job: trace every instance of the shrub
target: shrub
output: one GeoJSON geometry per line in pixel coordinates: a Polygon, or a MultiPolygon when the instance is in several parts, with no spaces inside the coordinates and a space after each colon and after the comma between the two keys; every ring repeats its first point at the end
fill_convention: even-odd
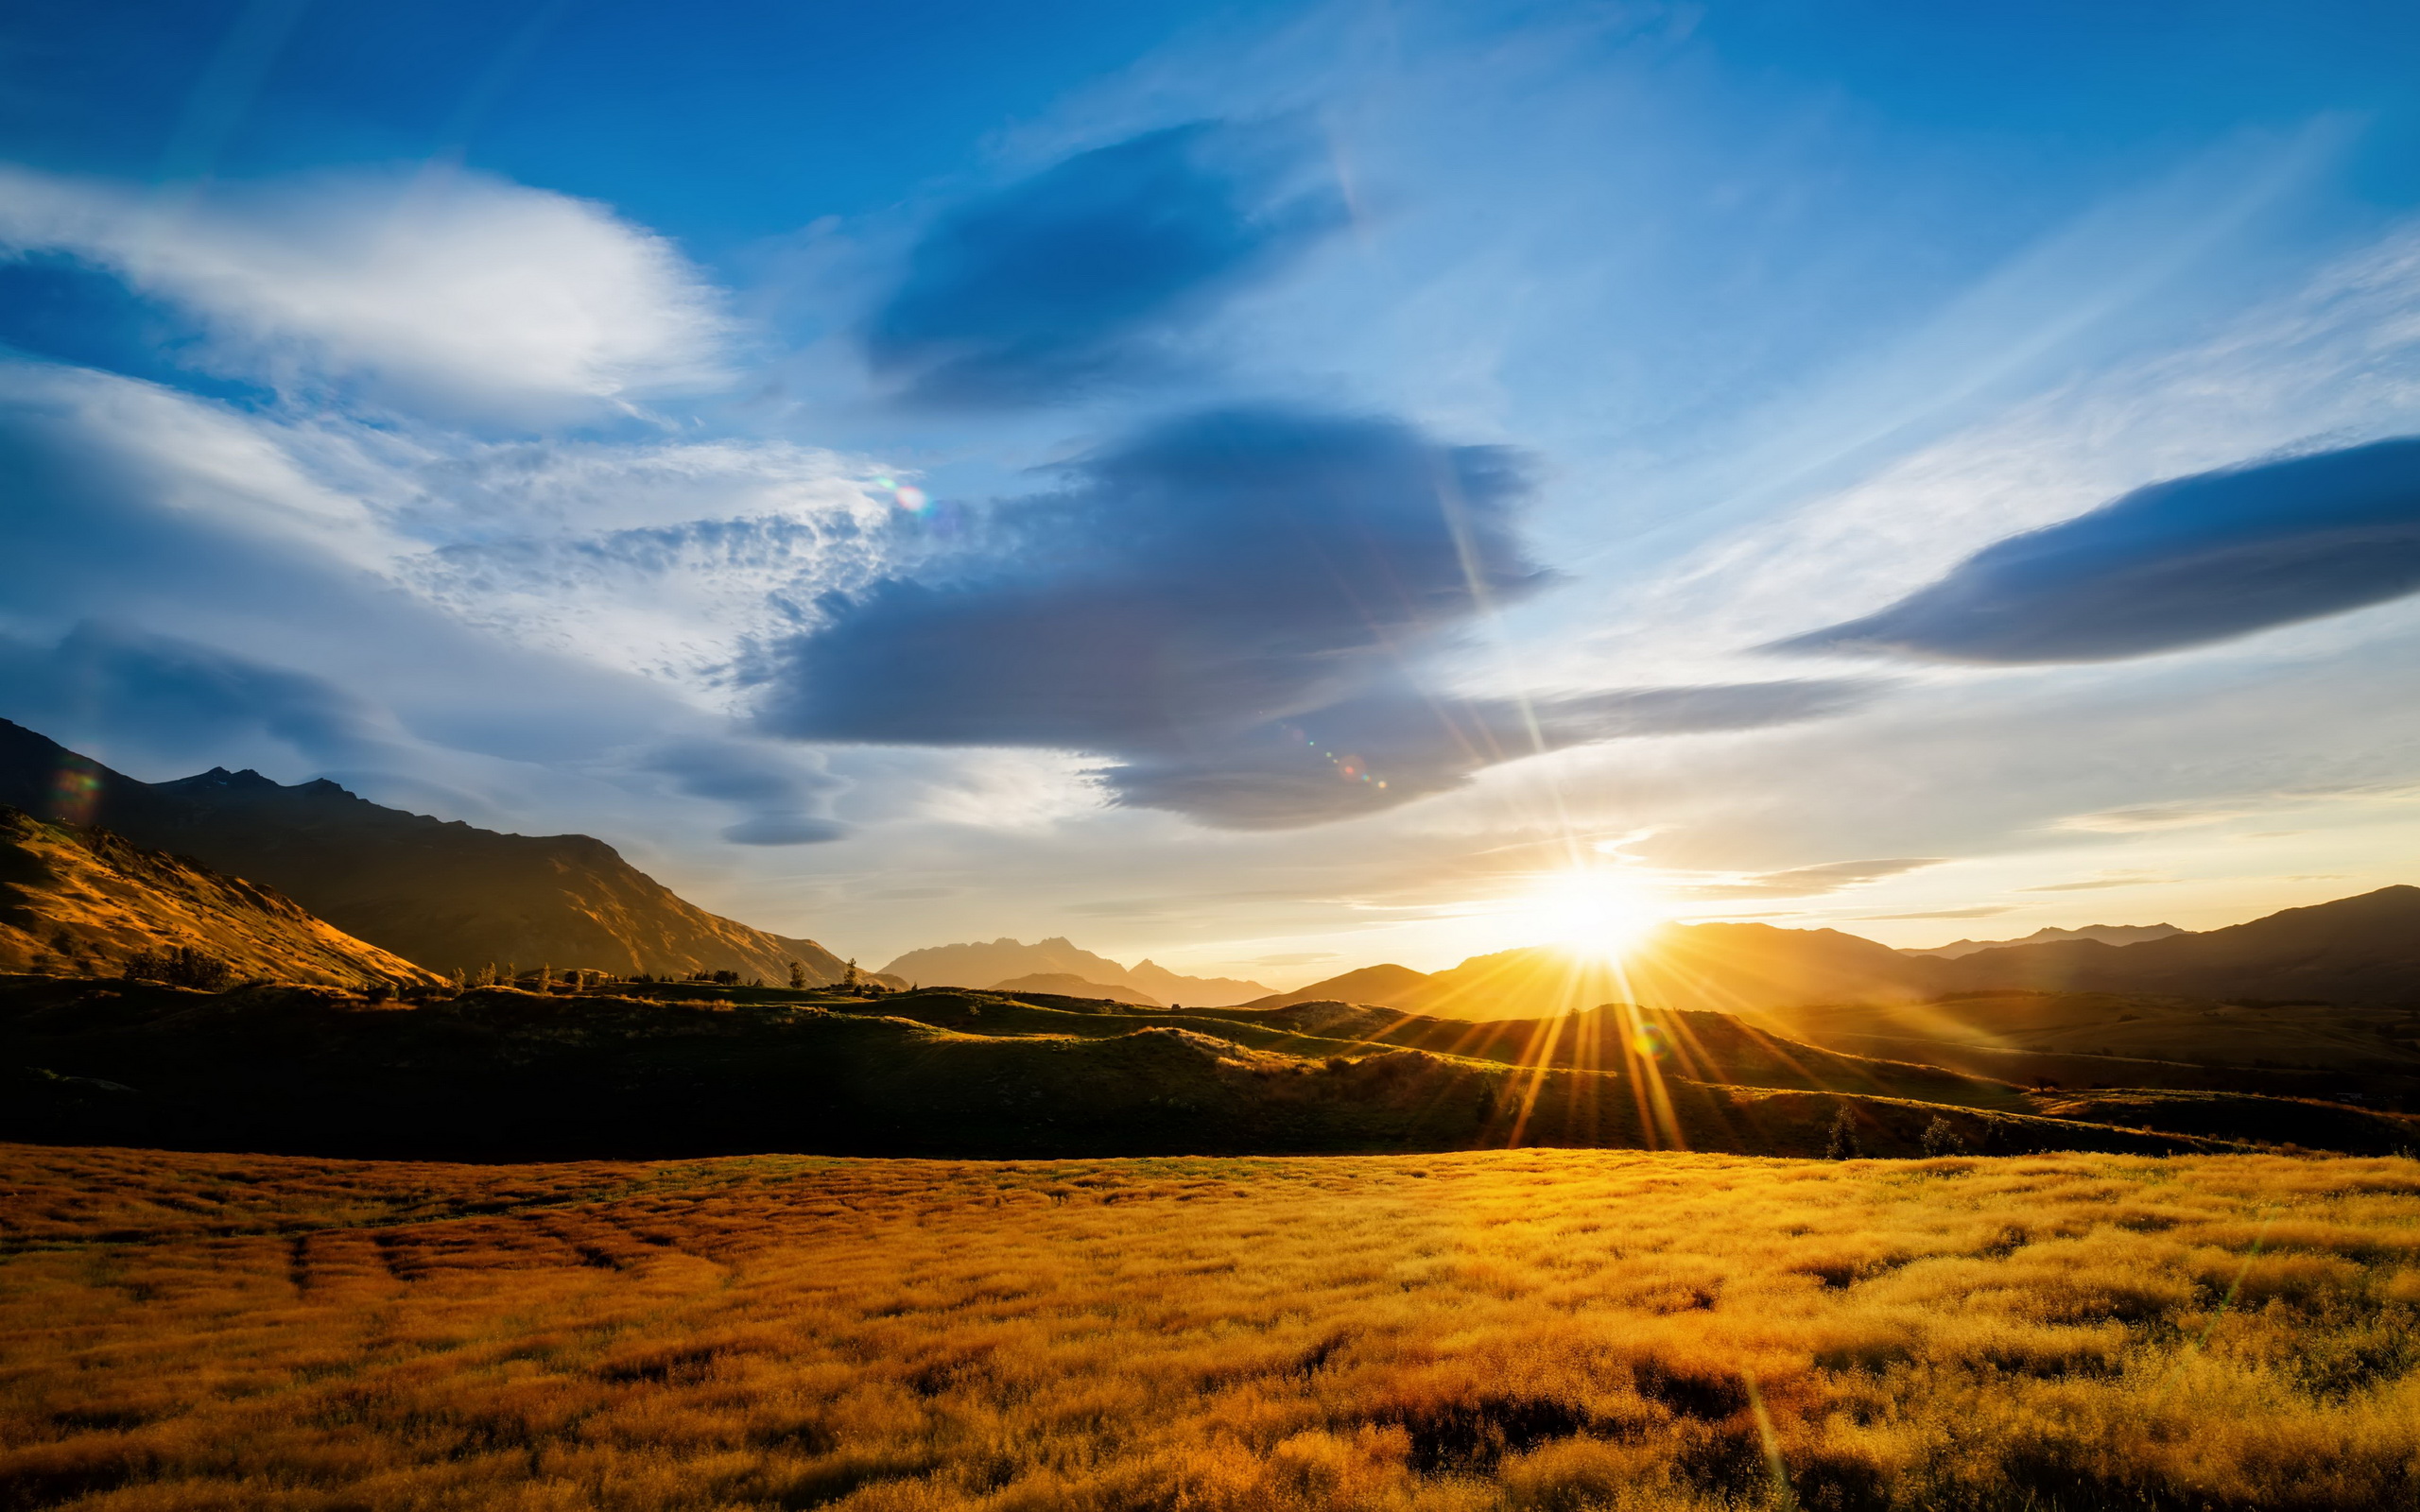
{"type": "Polygon", "coordinates": [[[792,960],[787,963],[787,980],[789,988],[793,989],[803,989],[807,987],[806,972],[804,964],[797,960],[792,960]]]}
{"type": "Polygon", "coordinates": [[[1862,1152],[1854,1117],[1849,1108],[1844,1103],[1839,1108],[1829,1131],[1824,1157],[1829,1160],[1841,1160],[1861,1158],[1862,1152]]]}
{"type": "Polygon", "coordinates": [[[1921,1149],[1927,1159],[1967,1154],[1966,1142],[1954,1125],[1945,1117],[1935,1116],[1921,1135],[1921,1149]]]}
{"type": "Polygon", "coordinates": [[[234,977],[232,964],[191,946],[179,945],[158,952],[144,950],[133,952],[127,959],[123,973],[130,979],[154,981],[168,985],[215,991],[223,990],[234,977]]]}

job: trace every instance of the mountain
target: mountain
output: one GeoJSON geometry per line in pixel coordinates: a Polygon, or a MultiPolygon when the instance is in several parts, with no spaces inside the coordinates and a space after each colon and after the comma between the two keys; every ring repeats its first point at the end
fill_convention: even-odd
{"type": "Polygon", "coordinates": [[[1225,1005],[1263,996],[1270,990],[1261,984],[1243,980],[1183,976],[1145,960],[1131,970],[1113,960],[1081,949],[1061,936],[1026,945],[1012,938],[929,947],[908,952],[885,966],[883,974],[924,985],[983,988],[994,982],[1038,974],[1065,974],[1098,986],[1131,988],[1159,1000],[1197,1005],[1225,1005]]]}
{"type": "Polygon", "coordinates": [[[1001,981],[988,990],[1011,994],[1041,994],[1110,1001],[1132,1005],[1155,1008],[1165,1006],[1160,1001],[1129,986],[1094,983],[1068,973],[1045,972],[1001,981]]]}
{"type": "Polygon", "coordinates": [[[126,777],[9,721],[0,720],[0,804],[97,823],[137,843],[192,857],[213,869],[274,888],[346,933],[438,972],[506,963],[666,974],[723,969],[778,983],[795,959],[818,986],[839,979],[845,964],[816,942],[759,931],[697,908],[623,860],[611,846],[584,834],[524,837],[379,806],[326,780],[285,786],[251,771],[213,771],[155,785],[126,777]]]}
{"type": "Polygon", "coordinates": [[[1548,1017],[1618,1001],[1685,1010],[1752,1013],[1777,1005],[1844,1001],[1913,1001],[1927,994],[1937,966],[1860,937],[1827,930],[1787,930],[1751,922],[1665,926],[1617,961],[1588,960],[1551,947],[1517,949],[1472,958],[1428,976],[1393,965],[1366,968],[1299,990],[1255,1000],[1250,1006],[1271,1007],[1323,999],[1374,1004],[1443,1018],[1488,1020],[1548,1017]]]}
{"type": "MultiPolygon", "coordinates": [[[[1794,1010],[1821,1005],[1914,1005],[1950,993],[2011,990],[2143,994],[2237,1001],[2420,1004],[2420,887],[2396,886],[2205,933],[2172,931],[2169,926],[2094,926],[2097,930],[2135,932],[2135,943],[2108,943],[2078,930],[2041,943],[1988,946],[1948,960],[1933,953],[1904,953],[1838,931],[1784,929],[1757,923],[1668,924],[1616,962],[1582,960],[1547,947],[1486,954],[1426,976],[1396,965],[1371,967],[1247,1005],[1260,1009],[1324,1000],[1374,1005],[1471,1021],[1538,1017],[1618,1001],[1673,1009],[1729,1012],[1789,1026],[1806,1022],[1794,1010]]],[[[1899,1014],[1887,1032],[1915,1034],[1914,1023],[1955,1017],[1899,1014]]]]}
{"type": "Polygon", "coordinates": [[[1392,1006],[1412,998],[1429,974],[1391,963],[1363,968],[1317,982],[1292,992],[1265,996],[1241,1005],[1253,1009],[1273,1009],[1305,1003],[1328,1002],[1392,1006]]]}
{"type": "Polygon", "coordinates": [[[2162,924],[2135,926],[2092,925],[2072,929],[2046,927],[2020,938],[2001,940],[1960,939],[1937,948],[1903,950],[1904,954],[1953,959],[1987,950],[2082,939],[2095,940],[2111,945],[2127,945],[2186,933],[2175,925],[2162,924]]]}
{"type": "Polygon", "coordinates": [[[228,964],[235,975],[352,987],[372,982],[404,985],[431,983],[435,976],[408,961],[345,934],[274,891],[100,831],[48,824],[14,808],[0,808],[0,971],[43,970],[115,976],[133,955],[193,949],[228,964]]]}
{"type": "Polygon", "coordinates": [[[1942,983],[1951,988],[2027,988],[2146,993],[2218,999],[2420,1004],[2420,887],[2397,885],[2330,902],[2284,911],[2235,926],[2118,946],[2085,939],[1986,950],[1944,965],[1942,983]]]}

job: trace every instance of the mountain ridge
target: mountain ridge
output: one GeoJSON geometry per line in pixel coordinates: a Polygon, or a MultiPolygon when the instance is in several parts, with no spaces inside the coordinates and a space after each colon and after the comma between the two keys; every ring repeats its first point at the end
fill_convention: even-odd
{"type": "Polygon", "coordinates": [[[1443,1016],[1486,1020],[1573,1011],[1614,1000],[1660,1007],[1760,1015],[1837,1003],[1917,1003],[1950,992],[2000,989],[2155,993],[2192,997],[2362,1003],[2420,1002],[2420,887],[2397,885],[2204,932],[2180,932],[2129,944],[2076,939],[1991,948],[1951,959],[1898,951],[1833,930],[1790,930],[1759,923],[1671,924],[1619,961],[1583,961],[1548,947],[1521,948],[1473,957],[1437,973],[1423,973],[1392,963],[1361,969],[1243,1005],[1261,1009],[1331,999],[1443,1016]]]}
{"type": "Polygon", "coordinates": [[[2024,937],[1997,940],[1959,939],[1938,947],[1902,950],[1906,955],[1953,959],[1986,950],[2061,942],[2075,939],[2095,939],[2110,945],[2133,944],[2186,932],[2177,926],[2162,923],[2152,925],[2088,925],[2071,929],[2047,926],[2024,937]]]}
{"type": "Polygon", "coordinates": [[[782,982],[795,959],[816,986],[839,980],[847,964],[817,942],[753,928],[698,908],[630,864],[609,844],[591,835],[514,835],[378,805],[325,779],[287,786],[253,771],[212,770],[156,784],[127,777],[15,723],[0,719],[0,802],[39,815],[85,817],[144,846],[195,858],[212,869],[273,888],[341,931],[434,971],[474,970],[492,964],[593,968],[621,973],[680,974],[718,969],[782,982]]]}

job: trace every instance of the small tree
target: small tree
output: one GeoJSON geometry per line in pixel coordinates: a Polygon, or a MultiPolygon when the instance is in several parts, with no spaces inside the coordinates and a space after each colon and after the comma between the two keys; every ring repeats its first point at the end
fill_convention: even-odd
{"type": "Polygon", "coordinates": [[[1967,1152],[1966,1143],[1956,1127],[1945,1117],[1935,1116],[1921,1135],[1921,1148],[1927,1159],[1963,1155],[1967,1152]]]}
{"type": "Polygon", "coordinates": [[[803,962],[793,959],[787,963],[787,978],[789,988],[796,990],[804,990],[807,986],[806,971],[803,962]]]}
{"type": "Polygon", "coordinates": [[[1862,1152],[1854,1116],[1847,1105],[1842,1104],[1839,1108],[1829,1132],[1824,1157],[1829,1160],[1842,1160],[1861,1158],[1862,1152]]]}
{"type": "Polygon", "coordinates": [[[853,990],[861,985],[861,974],[855,957],[846,962],[841,985],[853,990]]]}

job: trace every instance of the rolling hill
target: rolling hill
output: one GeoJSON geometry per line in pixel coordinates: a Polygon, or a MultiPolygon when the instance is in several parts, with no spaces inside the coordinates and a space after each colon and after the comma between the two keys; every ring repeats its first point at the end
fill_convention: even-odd
{"type": "Polygon", "coordinates": [[[53,970],[114,975],[133,954],[194,949],[229,965],[237,975],[353,987],[372,981],[398,986],[435,982],[434,974],[333,927],[274,891],[99,831],[47,824],[13,808],[0,808],[0,971],[53,970]]]}
{"type": "Polygon", "coordinates": [[[327,781],[283,786],[254,772],[213,771],[155,785],[126,777],[9,721],[0,720],[0,801],[38,815],[59,814],[64,794],[86,817],[139,844],[194,857],[209,868],[272,887],[342,931],[431,971],[443,971],[509,963],[661,974],[719,970],[782,982],[794,959],[815,984],[838,981],[846,964],[818,943],[752,928],[692,905],[626,862],[609,844],[581,834],[525,837],[377,806],[327,781]]]}
{"type": "Polygon", "coordinates": [[[1028,944],[1010,937],[918,949],[900,955],[882,970],[885,976],[916,985],[984,988],[1000,981],[1038,975],[1058,975],[1104,988],[1127,988],[1163,1003],[1222,1006],[1264,996],[1269,989],[1261,984],[1245,980],[1184,976],[1146,959],[1130,968],[1079,947],[1061,936],[1028,944]]]}
{"type": "Polygon", "coordinates": [[[993,984],[990,990],[1007,994],[1038,994],[1098,1000],[1155,1008],[1165,1006],[1159,1000],[1130,987],[1091,982],[1066,972],[1036,972],[993,984]]]}
{"type": "Polygon", "coordinates": [[[213,994],[143,984],[0,977],[0,1066],[25,1066],[17,1096],[0,1099],[0,1137],[407,1158],[596,1158],[770,1151],[993,1156],[1443,1150],[1523,1144],[1818,1154],[1845,1108],[1868,1154],[1912,1155],[1937,1120],[1977,1149],[2109,1149],[2147,1153],[2222,1147],[2208,1135],[2145,1132],[2031,1112],[2016,1089],[1936,1070],[1831,1056],[1730,1024],[1650,1015],[1669,1046],[1704,1046],[1703,1053],[1635,1054],[1602,1041],[1591,1066],[1535,1054],[1540,1025],[1510,1026],[1472,1056],[1215,1017],[942,989],[874,997],[673,984],[547,995],[493,988],[383,1007],[327,988],[259,986],[213,994]],[[1703,1081],[1715,1073],[1762,1075],[1778,1086],[1703,1081]]]}

